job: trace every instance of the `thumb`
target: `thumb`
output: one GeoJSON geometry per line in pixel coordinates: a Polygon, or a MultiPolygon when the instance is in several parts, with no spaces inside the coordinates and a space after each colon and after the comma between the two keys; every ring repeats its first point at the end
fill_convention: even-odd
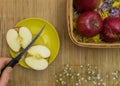
{"type": "Polygon", "coordinates": [[[11,67],[7,67],[3,72],[1,77],[0,82],[3,86],[6,86],[9,81],[12,69],[11,67]]]}

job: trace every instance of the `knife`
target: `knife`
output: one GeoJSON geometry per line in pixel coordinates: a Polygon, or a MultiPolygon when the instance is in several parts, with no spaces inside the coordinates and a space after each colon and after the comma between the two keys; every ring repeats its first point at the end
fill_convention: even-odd
{"type": "Polygon", "coordinates": [[[3,71],[4,71],[6,67],[12,67],[12,68],[18,63],[21,58],[27,51],[37,39],[41,34],[44,29],[46,25],[42,25],[44,26],[42,28],[34,38],[24,50],[22,51],[14,58],[6,65],[5,66],[2,70],[1,68],[1,70],[0,77],[3,71]]]}

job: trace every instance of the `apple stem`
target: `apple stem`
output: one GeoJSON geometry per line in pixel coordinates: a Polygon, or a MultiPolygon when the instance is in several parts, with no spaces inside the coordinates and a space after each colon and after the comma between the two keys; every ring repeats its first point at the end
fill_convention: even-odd
{"type": "Polygon", "coordinates": [[[93,26],[98,27],[98,25],[96,21],[94,20],[93,19],[92,24],[93,26]]]}

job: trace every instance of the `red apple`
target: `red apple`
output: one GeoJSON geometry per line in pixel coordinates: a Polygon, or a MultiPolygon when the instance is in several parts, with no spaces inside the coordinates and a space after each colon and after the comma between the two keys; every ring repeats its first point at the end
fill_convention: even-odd
{"type": "Polygon", "coordinates": [[[105,19],[104,22],[102,33],[102,37],[104,41],[110,42],[114,42],[119,40],[120,34],[120,18],[117,18],[109,17],[105,19]]]}
{"type": "Polygon", "coordinates": [[[78,12],[85,11],[89,11],[93,10],[98,7],[101,1],[102,0],[73,0],[73,3],[75,8],[78,12]]]}
{"type": "Polygon", "coordinates": [[[98,13],[94,11],[89,11],[85,12],[81,14],[80,15],[77,22],[77,29],[79,34],[84,37],[91,37],[96,35],[101,32],[103,23],[102,19],[99,13],[98,13]]]}

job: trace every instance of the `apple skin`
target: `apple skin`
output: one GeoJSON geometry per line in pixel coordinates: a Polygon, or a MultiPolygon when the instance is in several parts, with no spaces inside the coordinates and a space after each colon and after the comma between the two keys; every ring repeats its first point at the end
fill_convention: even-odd
{"type": "Polygon", "coordinates": [[[86,12],[85,12],[81,14],[80,15],[77,22],[77,30],[79,34],[83,37],[91,37],[96,35],[102,31],[103,21],[99,13],[98,13],[94,11],[88,11],[86,12]]]}
{"type": "Polygon", "coordinates": [[[114,42],[119,40],[120,34],[120,18],[114,18],[116,17],[112,18],[114,17],[108,17],[104,20],[103,24],[102,37],[104,41],[109,42],[114,42]]]}
{"type": "Polygon", "coordinates": [[[87,11],[91,11],[98,7],[101,1],[102,0],[73,0],[73,4],[75,8],[78,12],[87,11]]]}

